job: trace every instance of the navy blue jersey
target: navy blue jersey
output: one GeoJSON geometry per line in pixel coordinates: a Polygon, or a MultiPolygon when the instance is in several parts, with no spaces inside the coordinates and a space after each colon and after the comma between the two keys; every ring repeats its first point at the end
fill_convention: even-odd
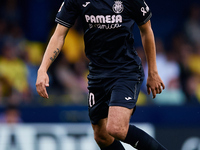
{"type": "Polygon", "coordinates": [[[62,5],[56,17],[56,22],[66,27],[70,28],[75,22],[75,21],[79,15],[82,19],[84,32],[85,50],[86,56],[90,59],[89,68],[89,72],[88,78],[98,78],[113,77],[134,76],[137,74],[141,74],[141,61],[136,52],[133,46],[134,40],[133,33],[132,35],[133,28],[135,21],[139,25],[145,24],[151,17],[151,12],[147,4],[142,0],[80,0],[65,0],[62,5]]]}

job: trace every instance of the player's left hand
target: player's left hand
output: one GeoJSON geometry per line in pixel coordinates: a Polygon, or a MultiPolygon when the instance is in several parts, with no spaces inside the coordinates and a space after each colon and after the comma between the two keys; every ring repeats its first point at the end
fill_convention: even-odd
{"type": "Polygon", "coordinates": [[[159,73],[154,73],[156,74],[150,75],[148,76],[147,81],[147,85],[146,83],[147,89],[147,91],[149,95],[152,91],[153,98],[157,97],[156,96],[156,94],[160,94],[161,93],[164,88],[165,90],[165,86],[162,80],[158,74],[159,73]]]}

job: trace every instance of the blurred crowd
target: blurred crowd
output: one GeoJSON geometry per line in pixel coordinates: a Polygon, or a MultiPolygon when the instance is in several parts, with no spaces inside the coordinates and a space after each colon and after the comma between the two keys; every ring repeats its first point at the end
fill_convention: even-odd
{"type": "MultiPolygon", "coordinates": [[[[81,22],[77,22],[75,26],[71,28],[66,38],[65,44],[61,53],[50,68],[48,73],[50,78],[50,87],[47,89],[50,95],[50,100],[45,100],[39,97],[35,89],[35,85],[37,74],[37,70],[41,62],[44,51],[49,39],[44,42],[39,40],[35,41],[31,40],[26,36],[23,22],[25,15],[21,10],[18,0],[7,0],[0,2],[0,105],[4,105],[8,104],[13,105],[52,105],[87,104],[87,81],[88,67],[87,69],[88,60],[84,54],[84,50],[83,33],[80,27],[81,22]]],[[[179,30],[177,32],[171,31],[168,38],[156,37],[157,57],[157,63],[158,71],[165,84],[166,88],[161,95],[158,95],[156,99],[152,100],[151,96],[147,95],[146,88],[146,81],[144,81],[138,102],[139,105],[152,105],[156,104],[161,105],[182,105],[187,104],[196,105],[200,104],[200,5],[192,5],[188,8],[188,12],[183,21],[179,26],[179,30]]],[[[145,56],[143,49],[140,45],[136,45],[136,49],[140,57],[141,57],[146,76],[147,74],[147,66],[145,56]]],[[[55,26],[55,22],[52,28],[51,34],[53,31],[55,26]]],[[[55,18],[51,18],[52,22],[55,18]]]]}

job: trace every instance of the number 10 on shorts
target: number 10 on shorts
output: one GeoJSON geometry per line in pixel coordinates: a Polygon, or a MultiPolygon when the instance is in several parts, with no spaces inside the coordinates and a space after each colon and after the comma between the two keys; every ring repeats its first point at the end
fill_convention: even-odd
{"type": "Polygon", "coordinates": [[[92,107],[95,103],[95,98],[93,93],[89,93],[89,106],[92,107]]]}

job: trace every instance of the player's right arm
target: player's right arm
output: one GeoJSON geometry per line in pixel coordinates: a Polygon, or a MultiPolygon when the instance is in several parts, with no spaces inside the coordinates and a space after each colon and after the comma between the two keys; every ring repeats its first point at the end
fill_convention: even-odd
{"type": "Polygon", "coordinates": [[[56,58],[60,52],[64,44],[65,38],[69,29],[69,28],[63,26],[59,24],[58,24],[54,33],[51,38],[44,54],[42,62],[38,70],[36,85],[36,88],[39,95],[44,98],[48,98],[48,94],[45,88],[49,86],[49,78],[47,74],[47,71],[51,64],[56,58]]]}

